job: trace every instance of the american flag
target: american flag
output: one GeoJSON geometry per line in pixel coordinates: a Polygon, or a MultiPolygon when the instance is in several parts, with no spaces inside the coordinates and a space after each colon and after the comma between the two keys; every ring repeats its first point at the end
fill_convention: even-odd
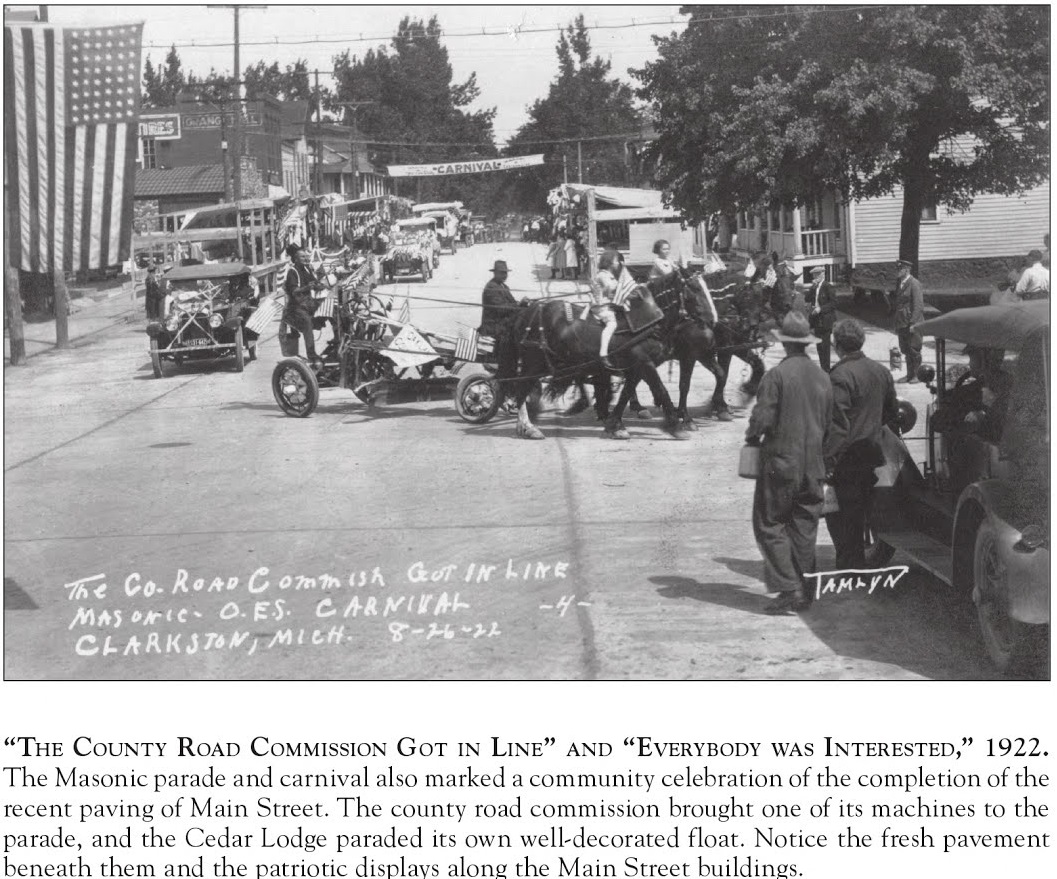
{"type": "Polygon", "coordinates": [[[400,323],[410,323],[410,305],[409,298],[405,296],[405,300],[401,308],[398,319],[400,323]]]}
{"type": "Polygon", "coordinates": [[[619,274],[616,291],[613,297],[613,303],[621,307],[626,301],[628,297],[638,286],[631,274],[626,268],[619,274]]]}
{"type": "Polygon", "coordinates": [[[478,344],[478,331],[474,329],[470,331],[470,338],[460,337],[456,343],[455,358],[461,360],[472,361],[476,360],[478,344]]]}
{"type": "Polygon", "coordinates": [[[128,260],[131,243],[142,23],[98,28],[60,27],[36,23],[11,23],[4,26],[4,93],[7,177],[10,188],[11,263],[28,271],[46,272],[102,268],[128,260]]]}

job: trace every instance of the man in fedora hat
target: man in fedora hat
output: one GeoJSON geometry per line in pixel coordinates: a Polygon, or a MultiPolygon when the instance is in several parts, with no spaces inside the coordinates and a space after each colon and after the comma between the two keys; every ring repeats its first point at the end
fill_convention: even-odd
{"type": "Polygon", "coordinates": [[[811,271],[812,282],[805,294],[805,302],[808,309],[810,326],[813,333],[819,337],[820,341],[817,346],[817,350],[820,366],[826,372],[830,372],[831,360],[831,337],[836,318],[836,295],[834,287],[825,279],[826,270],[824,266],[816,266],[811,271]]]}
{"type": "Polygon", "coordinates": [[[493,277],[486,285],[482,294],[482,322],[478,330],[481,335],[498,338],[514,318],[518,304],[506,283],[509,272],[509,268],[504,260],[496,260],[492,269],[493,277]]]}
{"type": "Polygon", "coordinates": [[[823,449],[832,418],[833,392],[828,376],[806,355],[806,346],[820,341],[810,333],[808,321],[799,311],[791,311],[784,319],[780,329],[772,332],[785,348],[786,358],[763,376],[746,435],[748,443],[762,447],[753,507],[753,532],[764,559],[766,591],[780,593],[764,610],[775,615],[808,608],[813,598],[803,576],[814,571],[817,528],[822,506],[825,471],[823,449]]]}
{"type": "Polygon", "coordinates": [[[292,263],[288,269],[284,283],[284,290],[286,294],[286,304],[283,315],[283,320],[289,329],[303,336],[307,358],[314,367],[320,366],[322,362],[318,356],[315,347],[313,316],[316,306],[311,292],[322,287],[311,267],[309,251],[296,244],[289,244],[286,251],[292,263]]]}
{"type": "Polygon", "coordinates": [[[890,297],[890,305],[895,317],[894,325],[897,332],[899,347],[903,354],[907,365],[907,376],[899,382],[914,383],[918,381],[916,373],[921,361],[922,337],[913,327],[924,320],[923,292],[920,282],[911,275],[912,263],[904,259],[899,259],[896,264],[898,277],[897,287],[890,297]]]}

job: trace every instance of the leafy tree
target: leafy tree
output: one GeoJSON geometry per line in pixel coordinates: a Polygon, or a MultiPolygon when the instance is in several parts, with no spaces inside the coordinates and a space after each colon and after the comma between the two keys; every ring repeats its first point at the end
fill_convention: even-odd
{"type": "Polygon", "coordinates": [[[261,60],[245,69],[243,79],[247,98],[252,99],[267,95],[283,100],[303,100],[309,102],[310,110],[314,113],[316,97],[309,78],[308,64],[306,59],[299,59],[292,65],[288,64],[281,70],[277,61],[268,66],[265,61],[261,60]]]}
{"type": "MultiPolygon", "coordinates": [[[[335,57],[336,94],[323,105],[340,115],[347,125],[354,121],[366,140],[375,142],[371,158],[383,164],[421,163],[497,155],[493,131],[494,109],[471,111],[467,109],[481,94],[474,73],[463,83],[454,82],[448,52],[441,40],[443,31],[435,15],[427,21],[403,17],[389,47],[373,48],[360,58],[345,52],[335,57]],[[410,144],[406,146],[388,146],[396,142],[410,144]]],[[[419,178],[412,183],[416,200],[464,200],[472,209],[483,211],[491,207],[495,184],[479,177],[457,177],[419,178]]]]}
{"type": "Polygon", "coordinates": [[[176,96],[186,88],[187,80],[182,69],[179,55],[174,44],[166,55],[164,67],[155,68],[148,55],[144,66],[142,103],[145,107],[154,108],[170,107],[175,104],[176,96]]]}
{"type": "Polygon", "coordinates": [[[1040,183],[1049,174],[1049,11],[1045,6],[984,6],[820,7],[686,7],[690,25],[682,34],[657,39],[660,59],[635,72],[643,84],[638,95],[651,102],[659,137],[650,150],[660,179],[681,211],[698,220],[715,211],[804,202],[834,189],[854,201],[904,190],[899,256],[917,263],[921,211],[930,202],[965,211],[979,192],[1017,193],[1040,183]]]}
{"type": "MultiPolygon", "coordinates": [[[[637,110],[631,87],[611,76],[611,64],[597,56],[592,60],[589,32],[581,15],[561,33],[556,48],[559,70],[545,98],[536,101],[528,110],[529,120],[510,141],[507,152],[511,154],[528,154],[544,151],[548,154],[548,165],[518,172],[517,187],[520,206],[528,210],[541,210],[548,191],[563,181],[562,156],[566,157],[570,181],[578,178],[577,143],[542,145],[537,142],[601,137],[639,130],[643,115],[637,110]]],[[[585,182],[615,185],[630,183],[624,142],[589,139],[581,143],[585,182]]]]}

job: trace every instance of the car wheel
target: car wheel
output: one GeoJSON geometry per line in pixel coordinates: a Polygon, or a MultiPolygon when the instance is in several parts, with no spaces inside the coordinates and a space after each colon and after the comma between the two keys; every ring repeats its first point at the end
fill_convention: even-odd
{"type": "Polygon", "coordinates": [[[1022,623],[1011,618],[1008,573],[999,551],[997,531],[985,518],[980,524],[976,533],[973,556],[973,597],[983,640],[991,660],[1001,672],[1015,674],[1030,670],[1041,656],[1040,648],[1048,642],[1048,626],[1022,623]]]}
{"type": "Polygon", "coordinates": [[[289,416],[305,418],[312,414],[319,402],[319,385],[315,373],[301,358],[287,358],[279,362],[273,371],[272,380],[273,395],[281,409],[289,416]]]}
{"type": "Polygon", "coordinates": [[[243,372],[245,363],[244,341],[242,328],[240,325],[235,332],[234,346],[235,346],[235,368],[238,373],[243,372]]]}
{"type": "Polygon", "coordinates": [[[159,341],[155,338],[150,339],[150,353],[153,372],[155,378],[163,378],[163,373],[162,364],[159,349],[159,341]]]}
{"type": "Polygon", "coordinates": [[[502,395],[499,384],[492,376],[486,373],[473,373],[462,378],[457,387],[455,397],[456,408],[461,418],[472,424],[483,424],[492,419],[498,410],[502,401],[502,395]]]}

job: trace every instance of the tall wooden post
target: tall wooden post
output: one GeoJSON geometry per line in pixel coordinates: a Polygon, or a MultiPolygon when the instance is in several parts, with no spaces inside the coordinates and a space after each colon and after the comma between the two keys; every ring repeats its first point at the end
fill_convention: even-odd
{"type": "Polygon", "coordinates": [[[597,269],[598,246],[597,233],[595,189],[589,189],[585,194],[587,201],[588,237],[587,256],[588,256],[587,275],[589,280],[594,280],[597,269]]]}
{"type": "Polygon", "coordinates": [[[20,294],[20,279],[19,270],[10,263],[9,237],[11,232],[8,209],[8,190],[6,178],[6,161],[5,164],[4,211],[4,291],[5,323],[8,329],[10,352],[10,364],[15,365],[24,365],[26,361],[26,354],[20,294]]]}
{"type": "Polygon", "coordinates": [[[66,349],[70,347],[68,322],[69,300],[64,271],[60,271],[52,273],[54,294],[53,298],[56,324],[56,347],[60,349],[66,349]]]}

